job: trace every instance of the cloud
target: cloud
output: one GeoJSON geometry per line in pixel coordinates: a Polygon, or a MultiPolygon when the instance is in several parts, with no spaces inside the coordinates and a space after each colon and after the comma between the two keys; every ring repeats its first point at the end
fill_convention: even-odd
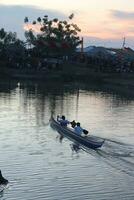
{"type": "Polygon", "coordinates": [[[0,4],[0,28],[4,28],[7,31],[17,32],[18,37],[22,39],[24,39],[24,31],[23,27],[24,23],[24,18],[27,16],[31,22],[39,17],[43,17],[44,15],[48,15],[49,18],[58,18],[62,20],[63,19],[65,19],[69,16],[67,16],[63,13],[59,11],[59,12],[55,10],[51,10],[47,9],[48,10],[41,9],[37,7],[28,5],[30,6],[25,5],[21,6],[9,6],[0,4]]]}
{"type": "Polygon", "coordinates": [[[133,21],[134,17],[134,12],[127,12],[116,10],[110,10],[110,12],[107,12],[105,16],[105,19],[102,20],[100,19],[99,23],[97,22],[93,24],[90,27],[90,29],[86,29],[83,31],[83,35],[90,37],[96,38],[96,41],[98,41],[97,38],[98,38],[100,42],[105,43],[105,41],[114,41],[114,43],[119,44],[118,41],[122,40],[123,37],[125,37],[129,39],[129,42],[131,39],[131,43],[129,43],[132,47],[132,45],[132,37],[134,41],[134,25],[133,21]]]}
{"type": "MultiPolygon", "coordinates": [[[[87,13],[80,11],[78,13],[78,9],[74,12],[76,15],[74,19],[74,20],[78,26],[82,29],[81,36],[84,36],[85,45],[87,46],[91,44],[94,45],[92,44],[99,46],[113,46],[120,47],[122,43],[122,39],[125,35],[128,43],[128,47],[133,45],[134,35],[134,25],[133,21],[134,17],[134,12],[130,12],[118,10],[109,10],[103,16],[99,18],[99,14],[96,15],[96,17],[91,15],[95,13],[87,13]]],[[[48,15],[50,19],[55,17],[60,19],[63,20],[68,18],[68,15],[65,15],[62,11],[54,9],[45,9],[34,6],[28,5],[30,6],[24,5],[6,5],[0,4],[0,28],[3,28],[7,31],[17,32],[18,36],[20,39],[24,39],[24,19],[26,16],[28,17],[30,22],[37,19],[37,17],[43,17],[44,15],[48,15]]]]}
{"type": "Polygon", "coordinates": [[[134,20],[134,12],[130,12],[118,10],[111,10],[110,12],[112,16],[112,17],[122,20],[134,20]]]}

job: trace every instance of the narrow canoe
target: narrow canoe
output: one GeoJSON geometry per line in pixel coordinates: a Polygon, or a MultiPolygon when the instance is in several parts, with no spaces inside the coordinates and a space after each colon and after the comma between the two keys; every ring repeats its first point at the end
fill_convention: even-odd
{"type": "Polygon", "coordinates": [[[84,137],[76,134],[73,130],[74,129],[72,129],[68,127],[61,126],[59,122],[57,121],[52,117],[51,117],[50,121],[50,125],[53,129],[57,130],[60,134],[81,145],[87,148],[90,148],[95,149],[99,148],[103,145],[104,141],[104,140],[94,136],[86,136],[84,137]]]}

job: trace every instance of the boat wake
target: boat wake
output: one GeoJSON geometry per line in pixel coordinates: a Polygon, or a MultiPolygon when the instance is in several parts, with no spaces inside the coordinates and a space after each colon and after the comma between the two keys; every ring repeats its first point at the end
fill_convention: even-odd
{"type": "MultiPolygon", "coordinates": [[[[97,139],[104,140],[104,143],[101,148],[96,149],[96,150],[90,148],[86,148],[86,147],[74,142],[70,144],[70,146],[72,150],[72,152],[77,153],[82,149],[91,155],[99,159],[100,159],[107,164],[114,168],[120,172],[127,174],[134,177],[134,145],[127,144],[119,141],[115,141],[111,139],[99,138],[97,139]]],[[[58,138],[61,143],[64,137],[63,135],[60,135],[58,138]]]]}
{"type": "Polygon", "coordinates": [[[87,151],[91,154],[96,157],[98,157],[106,163],[117,170],[121,172],[129,175],[134,177],[134,146],[132,145],[127,144],[108,139],[105,139],[105,143],[104,143],[102,148],[95,151],[87,151]]]}

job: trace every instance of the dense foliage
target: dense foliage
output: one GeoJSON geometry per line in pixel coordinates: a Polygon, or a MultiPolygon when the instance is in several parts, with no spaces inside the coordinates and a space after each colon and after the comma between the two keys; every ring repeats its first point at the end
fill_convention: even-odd
{"type": "Polygon", "coordinates": [[[69,16],[68,21],[61,21],[56,18],[49,20],[47,15],[42,18],[38,17],[37,20],[30,23],[28,17],[25,17],[24,22],[27,27],[27,31],[25,31],[25,36],[26,40],[25,42],[17,38],[17,34],[14,32],[6,32],[3,27],[0,30],[0,66],[2,70],[3,67],[23,69],[46,69],[50,68],[54,64],[45,61],[49,58],[55,58],[58,60],[53,62],[56,64],[54,65],[59,66],[61,61],[57,61],[60,59],[61,60],[64,56],[68,56],[74,52],[76,48],[81,42],[78,36],[78,32],[80,32],[80,30],[76,24],[71,23],[71,21],[74,16],[73,14],[69,16]],[[34,28],[40,31],[35,33],[34,28]],[[32,24],[32,29],[31,27],[32,24]]]}
{"type": "MultiPolygon", "coordinates": [[[[59,56],[68,55],[72,53],[80,43],[81,42],[79,37],[78,34],[80,31],[79,27],[75,24],[71,22],[71,18],[72,19],[74,15],[73,14],[69,16],[69,22],[64,20],[65,21],[61,21],[56,18],[49,20],[48,16],[46,15],[42,18],[38,17],[37,20],[32,23],[35,27],[39,27],[40,31],[39,34],[35,33],[33,29],[29,29],[31,30],[25,32],[25,36],[29,45],[30,45],[34,48],[35,52],[41,56],[55,55],[59,56]]],[[[24,22],[28,24],[29,24],[29,22],[28,17],[25,17],[24,22]]]]}
{"type": "Polygon", "coordinates": [[[21,64],[23,62],[22,59],[24,59],[26,51],[25,48],[25,43],[17,38],[17,34],[14,32],[6,32],[3,28],[1,29],[0,30],[0,62],[3,62],[5,64],[16,65],[14,64],[19,63],[21,64]]]}

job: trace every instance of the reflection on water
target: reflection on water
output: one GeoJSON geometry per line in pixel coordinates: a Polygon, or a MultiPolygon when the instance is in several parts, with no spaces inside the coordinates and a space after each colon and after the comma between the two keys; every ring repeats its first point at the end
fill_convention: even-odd
{"type": "Polygon", "coordinates": [[[134,147],[133,143],[134,139],[134,126],[133,122],[134,104],[133,98],[122,97],[116,94],[105,91],[100,88],[85,85],[56,83],[49,84],[43,83],[18,83],[16,81],[12,82],[0,83],[0,124],[1,128],[0,135],[0,164],[3,174],[10,182],[10,187],[4,191],[0,198],[6,200],[6,199],[29,200],[33,199],[44,200],[55,200],[66,199],[78,200],[82,199],[103,200],[112,199],[110,200],[123,199],[133,200],[134,194],[133,189],[134,179],[134,147]],[[90,134],[106,139],[104,146],[100,149],[95,151],[91,149],[85,150],[68,140],[49,127],[49,121],[52,111],[54,115],[61,114],[65,114],[69,120],[73,120],[80,121],[83,127],[89,130],[90,134]]]}

